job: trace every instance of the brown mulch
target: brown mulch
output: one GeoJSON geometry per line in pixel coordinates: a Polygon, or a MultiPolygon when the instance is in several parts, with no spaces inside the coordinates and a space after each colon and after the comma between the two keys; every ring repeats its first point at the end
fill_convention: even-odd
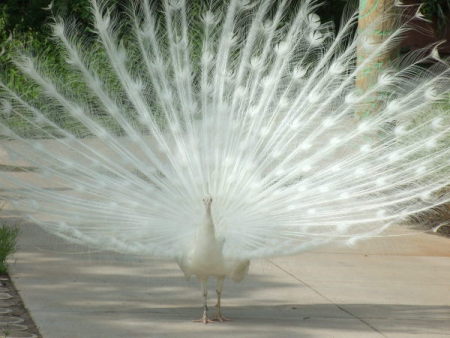
{"type": "Polygon", "coordinates": [[[449,224],[445,224],[440,226],[439,227],[436,231],[438,233],[445,236],[450,237],[450,222],[449,224]]]}
{"type": "MultiPolygon", "coordinates": [[[[413,222],[412,223],[420,226],[420,228],[430,229],[434,232],[441,235],[450,237],[450,203],[445,203],[433,208],[411,216],[409,220],[413,222]]],[[[435,193],[435,197],[440,198],[450,196],[450,184],[439,191],[435,193]]]]}
{"type": "Polygon", "coordinates": [[[21,298],[8,275],[0,275],[0,338],[8,337],[9,338],[42,338],[36,325],[35,324],[28,311],[25,307],[21,298]]]}
{"type": "Polygon", "coordinates": [[[450,237],[450,204],[445,204],[413,216],[409,219],[414,223],[421,226],[419,228],[431,229],[438,234],[450,237]]]}

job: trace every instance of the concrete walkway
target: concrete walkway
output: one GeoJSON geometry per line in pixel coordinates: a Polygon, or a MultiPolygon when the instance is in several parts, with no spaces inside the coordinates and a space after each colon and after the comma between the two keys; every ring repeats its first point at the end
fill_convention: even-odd
{"type": "MultiPolygon", "coordinates": [[[[32,316],[45,338],[192,337],[259,337],[450,337],[450,239],[428,234],[384,238],[361,243],[353,248],[325,248],[293,257],[252,262],[249,275],[240,285],[226,281],[223,304],[225,315],[232,318],[231,322],[204,325],[190,321],[201,316],[199,284],[194,279],[187,283],[175,263],[146,258],[94,252],[64,243],[32,225],[23,224],[18,251],[15,255],[12,270],[13,280],[32,316]]],[[[212,282],[210,289],[211,305],[216,301],[212,282]]]]}

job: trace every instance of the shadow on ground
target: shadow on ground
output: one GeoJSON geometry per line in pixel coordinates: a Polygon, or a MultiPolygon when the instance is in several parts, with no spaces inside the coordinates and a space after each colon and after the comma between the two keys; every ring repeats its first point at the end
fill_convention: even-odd
{"type": "MultiPolygon", "coordinates": [[[[34,224],[9,218],[17,224],[21,224],[20,246],[11,270],[15,283],[44,337],[48,338],[107,337],[226,337],[315,337],[403,337],[410,335],[429,337],[445,336],[450,330],[450,302],[438,305],[421,304],[416,301],[413,294],[402,302],[392,303],[389,299],[379,298],[377,302],[367,303],[354,302],[355,297],[349,297],[342,301],[323,295],[311,286],[279,270],[275,265],[264,261],[254,262],[249,277],[240,284],[226,282],[223,304],[225,314],[234,321],[223,323],[213,323],[206,326],[190,321],[201,316],[201,300],[198,282],[194,279],[186,281],[174,262],[157,260],[146,257],[124,255],[108,252],[100,252],[68,243],[46,233],[34,224]]],[[[318,257],[328,264],[334,259],[344,259],[333,254],[321,253],[318,257]]],[[[210,282],[210,306],[215,302],[214,285],[210,282]]],[[[294,256],[291,264],[301,264],[294,256]]],[[[345,271],[353,271],[350,262],[345,271]]],[[[345,276],[334,276],[340,280],[345,280],[345,276]]],[[[330,280],[330,276],[326,276],[325,281],[330,280]]]]}

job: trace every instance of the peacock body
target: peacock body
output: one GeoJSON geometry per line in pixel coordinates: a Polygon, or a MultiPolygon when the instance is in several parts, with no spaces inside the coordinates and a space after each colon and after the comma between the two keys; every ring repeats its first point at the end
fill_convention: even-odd
{"type": "Polygon", "coordinates": [[[212,2],[195,15],[197,1],[162,0],[163,15],[146,1],[135,3],[126,18],[116,16],[111,8],[96,1],[92,2],[93,33],[86,37],[75,30],[76,22],[56,20],[52,28],[70,75],[63,75],[46,66],[45,58],[22,53],[15,64],[27,76],[34,94],[19,93],[1,81],[1,146],[8,154],[10,164],[22,167],[22,173],[0,171],[0,180],[9,201],[38,225],[67,240],[106,250],[175,259],[187,277],[195,275],[201,280],[204,297],[204,322],[209,322],[206,313],[206,282],[209,276],[218,278],[219,320],[225,319],[220,312],[220,297],[225,276],[240,281],[247,273],[250,259],[292,254],[332,242],[350,243],[382,233],[389,225],[450,200],[450,196],[437,193],[448,184],[450,164],[449,111],[438,104],[448,98],[450,69],[436,51],[419,51],[398,59],[381,71],[366,91],[357,90],[355,79],[393,49],[409,26],[404,21],[381,41],[373,39],[373,30],[355,31],[358,15],[349,16],[337,33],[314,13],[320,4],[314,0],[304,0],[293,13],[288,1],[244,1],[212,2]],[[356,61],[356,51],[362,48],[366,57],[356,61]],[[355,118],[355,114],[369,111],[366,117],[355,118]],[[432,66],[421,66],[432,60],[432,66]]]}

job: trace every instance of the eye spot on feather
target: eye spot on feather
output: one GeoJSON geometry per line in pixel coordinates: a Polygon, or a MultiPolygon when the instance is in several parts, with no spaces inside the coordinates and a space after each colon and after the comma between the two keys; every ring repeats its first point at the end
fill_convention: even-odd
{"type": "Polygon", "coordinates": [[[216,20],[216,18],[213,12],[212,11],[208,11],[203,14],[202,19],[203,23],[207,26],[211,26],[215,24],[216,20]]]}
{"type": "Polygon", "coordinates": [[[301,166],[301,170],[304,172],[308,172],[311,171],[312,167],[308,162],[307,164],[305,164],[301,166]]]}
{"type": "Polygon", "coordinates": [[[262,58],[259,56],[253,56],[250,60],[250,66],[253,71],[255,71],[261,68],[263,63],[262,58]]]}
{"type": "Polygon", "coordinates": [[[379,218],[384,218],[386,216],[387,212],[386,210],[382,209],[376,212],[376,216],[379,218]]]}
{"type": "Polygon", "coordinates": [[[427,170],[426,166],[420,166],[415,169],[416,174],[421,176],[422,175],[427,171],[427,170]]]}
{"type": "Polygon", "coordinates": [[[357,103],[359,101],[359,97],[356,93],[352,92],[350,92],[345,96],[344,101],[345,103],[351,105],[357,103]]]}
{"type": "Polygon", "coordinates": [[[260,28],[261,26],[261,31],[266,35],[271,33],[274,29],[274,24],[272,20],[268,19],[261,23],[260,28]]]}
{"type": "Polygon", "coordinates": [[[319,192],[324,193],[328,192],[330,191],[330,187],[325,185],[319,187],[319,192]]]}
{"type": "Polygon", "coordinates": [[[112,201],[108,203],[108,207],[111,209],[116,209],[120,206],[119,205],[117,202],[113,201],[112,201]]]}
{"type": "Polygon", "coordinates": [[[86,187],[85,186],[80,184],[77,184],[74,186],[74,190],[78,192],[84,192],[86,191],[86,187]]]}
{"type": "Polygon", "coordinates": [[[335,119],[330,117],[328,117],[324,119],[322,123],[325,128],[328,128],[333,126],[334,124],[335,126],[335,119]]]}
{"type": "Polygon", "coordinates": [[[422,201],[427,202],[431,202],[433,201],[433,197],[432,192],[426,191],[428,192],[422,192],[419,197],[422,201]]]}
{"type": "Polygon", "coordinates": [[[433,88],[427,88],[424,93],[424,97],[426,101],[434,101],[439,99],[439,96],[437,90],[433,88]]]}
{"type": "Polygon", "coordinates": [[[283,153],[282,151],[278,149],[274,149],[269,155],[271,158],[275,159],[280,158],[283,153]]]}
{"type": "Polygon", "coordinates": [[[365,144],[360,147],[360,152],[366,154],[371,152],[372,148],[370,144],[365,144]]]}
{"type": "Polygon", "coordinates": [[[298,121],[294,121],[290,124],[289,128],[292,130],[297,130],[299,128],[300,124],[300,122],[298,121]]]}
{"type": "Polygon", "coordinates": [[[442,122],[443,122],[443,118],[441,117],[435,117],[437,118],[433,118],[431,124],[433,129],[437,130],[442,128],[443,127],[442,122]]]}
{"type": "Polygon", "coordinates": [[[381,178],[377,178],[375,182],[378,187],[381,187],[385,185],[386,183],[386,179],[383,177],[379,177],[381,178]]]}
{"type": "Polygon", "coordinates": [[[394,132],[395,135],[400,136],[406,135],[408,133],[407,130],[406,126],[402,125],[398,125],[400,126],[395,127],[394,132]]]}
{"type": "Polygon", "coordinates": [[[285,170],[281,168],[279,169],[277,169],[274,174],[275,174],[276,177],[283,177],[287,174],[286,170],[285,170]]]}
{"type": "Polygon", "coordinates": [[[335,62],[330,66],[329,71],[331,74],[336,75],[343,73],[345,70],[345,66],[338,62],[335,62]]]}
{"type": "Polygon", "coordinates": [[[335,165],[334,165],[330,168],[333,173],[339,172],[342,168],[341,165],[337,164],[335,165]]]}
{"type": "Polygon", "coordinates": [[[321,100],[321,96],[318,92],[314,91],[311,91],[308,95],[308,100],[309,102],[314,104],[315,103],[319,102],[320,98],[321,100]]]}
{"type": "Polygon", "coordinates": [[[427,149],[432,149],[436,147],[437,147],[438,143],[436,139],[437,138],[430,138],[430,139],[426,141],[425,145],[427,149]]]}
{"type": "Polygon", "coordinates": [[[312,31],[311,31],[308,36],[308,40],[313,47],[316,47],[320,45],[324,42],[325,38],[325,37],[320,31],[316,30],[312,31]]]}
{"type": "Polygon", "coordinates": [[[364,36],[362,39],[361,43],[362,47],[365,51],[369,53],[371,52],[380,45],[379,41],[370,36],[364,36]]]}
{"type": "Polygon", "coordinates": [[[354,169],[354,176],[358,178],[365,176],[367,172],[366,168],[361,167],[354,169]]]}
{"type": "Polygon", "coordinates": [[[332,137],[329,142],[330,145],[337,145],[337,144],[341,143],[341,138],[339,137],[332,137]]]}
{"type": "Polygon", "coordinates": [[[359,132],[368,132],[370,129],[370,125],[367,121],[364,121],[360,122],[357,128],[359,132]]]}
{"type": "Polygon", "coordinates": [[[270,130],[268,130],[270,129],[266,127],[262,127],[260,130],[259,134],[263,137],[268,135],[270,130]]]}
{"type": "Polygon", "coordinates": [[[290,104],[290,101],[285,97],[281,97],[278,104],[278,107],[282,110],[286,109],[290,104]]]}
{"type": "Polygon", "coordinates": [[[339,197],[342,199],[348,199],[350,196],[351,195],[347,192],[343,192],[339,194],[339,197]]]}
{"type": "Polygon", "coordinates": [[[296,206],[291,204],[287,206],[286,209],[288,211],[292,211],[296,209],[296,206]]]}
{"type": "Polygon", "coordinates": [[[299,185],[301,186],[297,187],[297,191],[299,192],[303,192],[307,191],[308,187],[305,185],[299,185]]]}
{"type": "Polygon", "coordinates": [[[284,41],[282,42],[281,42],[276,46],[274,50],[276,54],[280,57],[281,57],[288,53],[289,49],[290,49],[290,45],[288,42],[284,41]]]}
{"type": "Polygon", "coordinates": [[[315,30],[319,28],[321,24],[321,20],[319,16],[317,15],[318,14],[312,13],[308,15],[308,23],[310,28],[314,30],[315,30]]]}
{"type": "Polygon", "coordinates": [[[380,74],[380,76],[378,78],[378,85],[383,86],[388,86],[392,84],[394,80],[394,78],[391,73],[392,72],[387,72],[380,74]]]}
{"type": "Polygon", "coordinates": [[[303,78],[306,75],[307,71],[306,69],[300,66],[296,66],[298,67],[295,67],[292,73],[292,77],[294,80],[298,80],[303,78]]]}
{"type": "Polygon", "coordinates": [[[184,5],[184,0],[169,0],[168,4],[170,9],[174,11],[181,10],[184,5]]]}
{"type": "Polygon", "coordinates": [[[309,215],[315,215],[317,212],[318,211],[314,208],[310,208],[306,210],[306,213],[309,215]]]}
{"type": "Polygon", "coordinates": [[[224,161],[224,166],[227,167],[231,167],[234,163],[233,159],[229,156],[227,156],[224,161]]]}
{"type": "Polygon", "coordinates": [[[401,159],[401,157],[399,153],[395,151],[391,152],[387,157],[387,159],[389,163],[393,163],[401,159]]]}
{"type": "Polygon", "coordinates": [[[398,112],[402,107],[402,103],[397,100],[393,100],[389,102],[386,107],[386,110],[393,113],[396,112],[398,112]]]}
{"type": "Polygon", "coordinates": [[[301,144],[300,149],[305,150],[309,150],[312,146],[312,144],[308,142],[305,142],[301,144]]]}

